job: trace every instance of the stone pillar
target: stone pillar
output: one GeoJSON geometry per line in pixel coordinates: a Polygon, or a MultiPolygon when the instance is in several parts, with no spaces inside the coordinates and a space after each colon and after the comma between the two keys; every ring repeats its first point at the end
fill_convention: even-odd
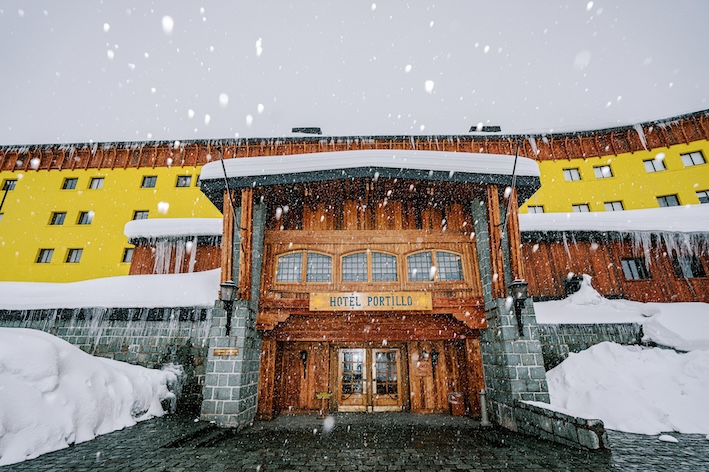
{"type": "MultiPolygon", "coordinates": [[[[210,342],[201,415],[202,420],[215,422],[220,426],[240,429],[251,424],[255,417],[259,378],[261,345],[260,333],[255,329],[260,287],[265,219],[265,204],[254,204],[253,220],[252,263],[252,292],[250,301],[240,300],[233,303],[230,336],[226,336],[226,314],[223,301],[216,300],[210,332],[210,342]]],[[[233,275],[238,276],[238,263],[239,231],[235,230],[235,242],[234,246],[235,262],[233,275]]]]}
{"type": "MultiPolygon", "coordinates": [[[[476,236],[476,243],[488,328],[482,331],[481,344],[485,382],[490,410],[493,421],[511,429],[515,429],[513,410],[518,400],[529,400],[548,402],[549,398],[542,353],[532,301],[528,299],[523,309],[523,336],[519,336],[513,305],[504,298],[494,298],[492,286],[491,254],[487,207],[486,201],[481,198],[474,202],[471,208],[476,236]]],[[[505,273],[509,275],[509,251],[504,251],[505,257],[504,263],[505,273]]],[[[503,247],[506,246],[506,235],[503,235],[503,247]]]]}

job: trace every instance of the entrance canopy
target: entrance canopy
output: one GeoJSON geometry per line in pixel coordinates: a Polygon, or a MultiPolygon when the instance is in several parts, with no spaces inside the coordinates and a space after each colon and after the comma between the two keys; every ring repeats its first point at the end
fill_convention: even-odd
{"type": "Polygon", "coordinates": [[[231,189],[359,178],[391,178],[451,182],[467,182],[483,184],[511,185],[513,172],[517,175],[516,184],[522,195],[529,196],[540,187],[540,174],[537,161],[519,156],[515,165],[515,156],[504,155],[457,152],[425,151],[391,149],[387,150],[364,150],[299,154],[232,159],[210,162],[203,167],[200,179],[202,190],[217,207],[221,209],[226,176],[231,189]]]}

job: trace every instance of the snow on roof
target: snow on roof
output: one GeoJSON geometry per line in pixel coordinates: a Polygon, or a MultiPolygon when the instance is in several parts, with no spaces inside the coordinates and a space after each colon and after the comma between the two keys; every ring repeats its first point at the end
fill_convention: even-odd
{"type": "MultiPolygon", "coordinates": [[[[293,174],[359,168],[375,168],[406,169],[455,173],[498,175],[512,175],[515,157],[507,155],[453,152],[404,150],[356,150],[354,151],[326,152],[278,156],[263,156],[252,158],[230,159],[223,161],[228,177],[252,177],[268,175],[293,174]]],[[[515,173],[520,176],[539,177],[540,173],[537,161],[519,156],[515,173]]],[[[224,179],[222,162],[214,161],[203,166],[200,180],[224,179]]]]}
{"type": "Polygon", "coordinates": [[[202,236],[220,236],[222,233],[222,218],[157,218],[155,219],[134,220],[127,223],[124,228],[124,233],[129,239],[144,238],[150,239],[154,238],[165,237],[202,236]]]}
{"type": "Polygon", "coordinates": [[[650,232],[705,233],[709,232],[709,205],[685,205],[684,206],[610,212],[580,212],[564,213],[520,214],[519,219],[521,232],[575,231],[624,232],[650,232]]]}
{"type": "Polygon", "coordinates": [[[103,307],[124,308],[185,307],[199,306],[211,307],[218,296],[220,277],[220,268],[208,271],[180,274],[116,276],[68,283],[0,282],[0,309],[19,310],[103,307]]]}

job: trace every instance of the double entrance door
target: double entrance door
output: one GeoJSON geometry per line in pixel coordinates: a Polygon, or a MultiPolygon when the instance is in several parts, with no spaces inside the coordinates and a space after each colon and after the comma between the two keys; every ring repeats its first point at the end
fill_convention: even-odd
{"type": "Polygon", "coordinates": [[[351,348],[338,348],[337,382],[336,391],[338,411],[400,411],[403,405],[402,398],[402,366],[400,348],[351,348]]]}

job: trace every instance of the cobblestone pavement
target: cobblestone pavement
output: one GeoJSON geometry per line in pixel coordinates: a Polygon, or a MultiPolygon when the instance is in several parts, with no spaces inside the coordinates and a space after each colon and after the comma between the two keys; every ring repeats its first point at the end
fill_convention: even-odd
{"type": "Polygon", "coordinates": [[[612,451],[584,451],[565,447],[495,428],[482,428],[475,422],[462,416],[392,414],[338,414],[334,416],[334,428],[325,433],[323,420],[310,416],[281,416],[272,422],[259,422],[241,432],[226,430],[183,416],[173,416],[153,420],[59,451],[28,461],[0,468],[0,472],[23,471],[86,471],[91,470],[112,471],[272,471],[364,471],[397,470],[405,471],[458,470],[571,470],[575,471],[634,470],[709,471],[709,442],[701,435],[677,435],[679,443],[661,443],[656,437],[609,432],[612,451]]]}

